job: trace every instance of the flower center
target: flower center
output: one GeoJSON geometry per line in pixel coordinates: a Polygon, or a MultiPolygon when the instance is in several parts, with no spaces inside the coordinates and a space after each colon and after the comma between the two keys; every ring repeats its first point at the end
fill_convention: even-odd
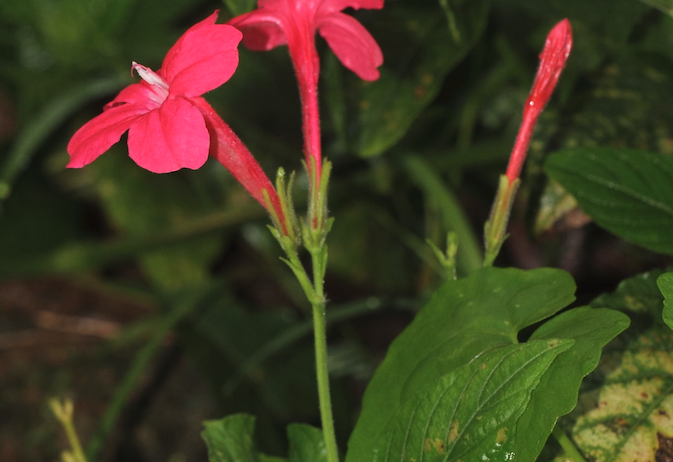
{"type": "Polygon", "coordinates": [[[149,68],[133,61],[132,64],[132,70],[135,70],[142,79],[151,85],[152,92],[148,97],[159,106],[165,101],[169,93],[169,84],[160,76],[149,68]]]}

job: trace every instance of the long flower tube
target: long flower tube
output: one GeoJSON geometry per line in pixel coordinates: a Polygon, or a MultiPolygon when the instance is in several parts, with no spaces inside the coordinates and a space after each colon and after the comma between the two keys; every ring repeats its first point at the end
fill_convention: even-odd
{"type": "Polygon", "coordinates": [[[485,225],[485,255],[484,266],[491,266],[497,256],[506,237],[506,228],[515,195],[520,182],[519,178],[527,153],[532,135],[539,116],[550,98],[568,58],[572,47],[572,32],[570,23],[567,18],[557,24],[548,34],[544,47],[540,55],[540,64],[531,90],[524,106],[523,119],[513,148],[505,175],[500,176],[499,185],[489,218],[485,225]]]}
{"type": "Polygon", "coordinates": [[[129,156],[141,167],[155,173],[173,172],[182,168],[199,169],[210,155],[222,163],[243,186],[270,214],[283,233],[289,232],[278,194],[258,163],[241,141],[205,100],[201,95],[222,85],[233,75],[238,64],[238,45],[242,37],[241,32],[229,25],[215,23],[218,11],[188,29],[169,50],[160,69],[155,72],[146,66],[133,62],[132,67],[143,80],[125,87],[105,108],[103,112],[82,126],[72,137],[67,148],[71,158],[68,167],[79,168],[92,162],[120,140],[121,136],[127,131],[129,156]]]}
{"type": "Polygon", "coordinates": [[[563,19],[551,30],[546,39],[545,45],[539,57],[540,62],[533,86],[524,105],[523,120],[518,133],[506,172],[507,177],[511,184],[519,177],[528,149],[534,128],[540,115],[551,96],[571,51],[572,45],[572,32],[570,23],[568,19],[563,19]]]}
{"type": "Polygon", "coordinates": [[[365,28],[353,18],[341,12],[345,7],[379,9],[383,7],[384,0],[258,0],[258,9],[234,18],[227,22],[243,31],[243,45],[253,50],[267,51],[277,46],[287,44],[298,82],[302,108],[302,123],[304,138],[304,149],[307,167],[311,176],[315,176],[315,184],[319,186],[322,166],[318,98],[318,83],[320,63],[315,43],[315,32],[320,33],[341,62],[361,78],[370,81],[378,79],[379,75],[378,67],[383,63],[383,55],[377,43],[365,28]]]}

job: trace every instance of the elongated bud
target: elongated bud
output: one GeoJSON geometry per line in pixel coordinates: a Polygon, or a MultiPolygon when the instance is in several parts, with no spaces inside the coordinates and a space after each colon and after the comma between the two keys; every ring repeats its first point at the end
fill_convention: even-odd
{"type": "Polygon", "coordinates": [[[520,182],[519,177],[528,149],[533,131],[538,118],[552,94],[569,55],[572,45],[572,33],[569,20],[564,19],[553,28],[548,35],[543,49],[540,55],[540,64],[531,90],[525,104],[523,114],[523,120],[519,130],[505,175],[501,175],[498,189],[489,219],[485,225],[485,253],[484,266],[491,266],[498,254],[507,236],[506,229],[515,196],[520,182]]]}
{"type": "Polygon", "coordinates": [[[540,55],[540,64],[531,90],[524,106],[523,119],[507,168],[506,175],[511,183],[519,177],[526,155],[532,134],[538,118],[548,101],[558,81],[571,50],[572,44],[572,32],[570,22],[565,18],[553,28],[548,35],[543,49],[540,55]]]}

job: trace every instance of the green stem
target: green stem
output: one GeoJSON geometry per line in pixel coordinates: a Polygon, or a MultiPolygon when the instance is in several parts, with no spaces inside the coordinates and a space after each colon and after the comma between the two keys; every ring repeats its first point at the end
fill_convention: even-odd
{"type": "Polygon", "coordinates": [[[87,462],[84,452],[75,429],[72,420],[69,420],[65,422],[64,421],[63,425],[67,435],[73,454],[75,458],[78,462],[87,462]]]}
{"type": "MultiPolygon", "coordinates": [[[[313,283],[310,279],[298,256],[295,246],[290,243],[288,238],[280,234],[277,229],[270,227],[271,232],[276,238],[285,252],[287,258],[283,259],[295,275],[306,296],[312,308],[315,346],[316,370],[320,410],[327,457],[327,462],[338,462],[339,458],[334,428],[327,363],[326,321],[324,287],[324,278],[326,269],[327,249],[322,238],[305,241],[305,245],[312,257],[312,269],[313,283]]],[[[304,235],[310,233],[310,224],[304,227],[304,235]]]]}
{"type": "Polygon", "coordinates": [[[339,459],[334,427],[331,400],[327,362],[327,351],[324,304],[313,305],[314,334],[315,341],[316,370],[321,418],[324,440],[326,448],[328,462],[338,462],[339,459]]]}
{"type": "Polygon", "coordinates": [[[314,297],[311,301],[313,314],[316,368],[320,410],[323,433],[328,462],[338,462],[339,458],[334,427],[327,361],[327,351],[325,311],[324,283],[325,267],[327,249],[324,245],[321,249],[311,252],[314,282],[314,297]]]}
{"type": "Polygon", "coordinates": [[[575,462],[586,462],[586,460],[579,451],[567,435],[557,425],[553,431],[553,435],[560,445],[564,451],[565,455],[571,460],[575,462]]]}
{"type": "Polygon", "coordinates": [[[77,462],[87,462],[73,422],[74,407],[71,400],[66,400],[62,402],[54,398],[49,403],[53,413],[64,429],[72,451],[71,452],[72,458],[77,462]]]}
{"type": "Polygon", "coordinates": [[[505,175],[500,175],[499,185],[489,218],[484,227],[485,237],[485,251],[484,266],[488,267],[492,266],[504,242],[508,236],[506,230],[513,203],[520,181],[517,177],[512,183],[505,175]]]}

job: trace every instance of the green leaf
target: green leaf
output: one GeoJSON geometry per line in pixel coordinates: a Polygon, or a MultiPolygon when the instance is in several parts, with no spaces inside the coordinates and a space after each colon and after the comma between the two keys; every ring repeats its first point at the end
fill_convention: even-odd
{"type": "Polygon", "coordinates": [[[517,419],[523,412],[529,400],[531,391],[557,355],[567,349],[574,343],[570,340],[537,341],[497,348],[447,374],[420,390],[418,394],[398,411],[374,446],[372,458],[362,459],[380,462],[395,461],[500,460],[512,460],[513,454],[512,436],[517,419]]]}
{"type": "Polygon", "coordinates": [[[673,272],[669,272],[661,275],[657,280],[657,284],[661,292],[664,296],[664,307],[662,316],[665,323],[673,330],[673,272]]]}
{"type": "Polygon", "coordinates": [[[322,432],[316,428],[303,424],[293,424],[288,426],[289,454],[287,459],[267,456],[256,451],[253,439],[255,423],[255,417],[245,414],[234,414],[219,420],[205,421],[202,436],[208,446],[209,462],[279,462],[285,460],[289,462],[326,462],[326,455],[322,432]]]}
{"type": "Polygon", "coordinates": [[[581,382],[583,378],[597,366],[604,346],[630,325],[628,316],[614,310],[600,308],[580,307],[563,313],[545,323],[533,333],[530,340],[558,339],[572,339],[575,343],[570,349],[559,356],[541,379],[539,385],[534,389],[529,405],[517,424],[516,450],[517,461],[534,461],[540,452],[559,417],[568,413],[576,406],[581,382]]]}
{"type": "Polygon", "coordinates": [[[255,418],[252,416],[244,414],[236,414],[224,418],[220,420],[205,421],[202,436],[208,447],[209,462],[258,462],[258,456],[254,449],[253,436],[254,432],[255,418]]]}
{"type": "Polygon", "coordinates": [[[575,197],[581,208],[601,226],[628,241],[658,252],[673,254],[673,235],[670,231],[673,227],[673,159],[645,151],[611,148],[577,148],[554,153],[547,159],[545,170],[550,177],[558,182],[575,197]]]}
{"type": "Polygon", "coordinates": [[[376,82],[363,84],[359,103],[361,131],[358,150],[361,155],[367,157],[381,154],[399,141],[422,111],[437,95],[447,74],[467,53],[484,30],[490,7],[490,0],[451,0],[451,10],[454,15],[453,34],[447,23],[447,18],[442,12],[436,2],[417,2],[412,5],[393,4],[376,13],[378,20],[368,27],[383,49],[386,61],[381,70],[381,77],[376,82]]]}
{"type": "Polygon", "coordinates": [[[365,394],[362,413],[349,442],[347,462],[367,461],[371,451],[371,444],[380,438],[384,430],[399,409],[415,399],[420,390],[443,377],[446,373],[468,364],[475,357],[495,348],[517,344],[518,331],[554,314],[574,300],[574,282],[566,272],[553,269],[539,269],[531,271],[512,269],[484,268],[463,279],[447,283],[438,290],[428,304],[421,310],[408,328],[393,342],[384,361],[376,372],[365,394]]]}
{"type": "Polygon", "coordinates": [[[657,285],[657,278],[663,273],[659,270],[654,270],[649,272],[643,273],[627,279],[621,282],[613,293],[607,293],[600,296],[593,300],[590,305],[594,307],[605,307],[624,312],[635,320],[643,318],[649,318],[646,323],[649,325],[652,319],[661,323],[661,314],[663,298],[661,293],[657,285]]]}
{"type": "Polygon", "coordinates": [[[327,462],[327,456],[322,431],[309,425],[301,424],[293,424],[288,427],[289,451],[288,462],[327,462]]]}

